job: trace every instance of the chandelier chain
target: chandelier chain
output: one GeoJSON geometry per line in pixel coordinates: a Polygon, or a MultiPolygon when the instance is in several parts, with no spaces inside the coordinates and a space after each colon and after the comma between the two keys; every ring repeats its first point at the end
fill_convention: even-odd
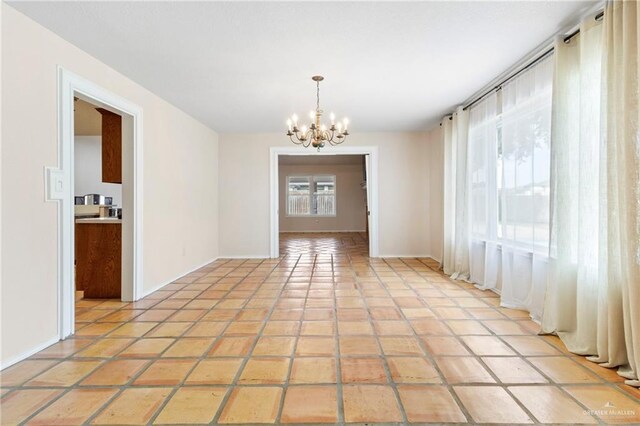
{"type": "Polygon", "coordinates": [[[317,106],[316,111],[318,111],[320,110],[319,103],[320,105],[319,96],[320,91],[319,86],[320,82],[318,80],[317,83],[317,106]]]}

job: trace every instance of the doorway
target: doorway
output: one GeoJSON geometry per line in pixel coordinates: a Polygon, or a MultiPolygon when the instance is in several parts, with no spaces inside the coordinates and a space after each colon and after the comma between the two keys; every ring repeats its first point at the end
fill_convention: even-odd
{"type": "Polygon", "coordinates": [[[288,232],[305,233],[308,240],[319,233],[336,232],[344,232],[345,241],[355,244],[361,243],[365,245],[366,255],[373,257],[378,256],[378,227],[377,204],[378,195],[377,172],[377,147],[332,147],[323,153],[293,148],[271,148],[271,205],[270,254],[273,259],[282,255],[280,248],[280,233],[286,237],[288,232]],[[351,169],[351,174],[343,174],[338,171],[341,166],[351,169]],[[357,182],[353,188],[354,175],[357,182]]]}
{"type": "Polygon", "coordinates": [[[280,155],[278,164],[279,176],[279,224],[280,254],[302,250],[322,252],[338,252],[357,247],[362,255],[368,255],[367,222],[368,222],[367,207],[365,155],[354,154],[352,155],[330,155],[320,156],[298,155],[280,155]]]}
{"type": "Polygon", "coordinates": [[[75,229],[76,225],[75,210],[75,162],[74,107],[77,102],[82,101],[107,113],[118,115],[121,119],[121,202],[124,207],[121,214],[121,236],[120,301],[134,301],[142,297],[142,131],[142,111],[139,107],[120,97],[109,92],[97,85],[62,68],[58,68],[58,122],[60,135],[59,142],[59,167],[46,169],[46,182],[48,199],[58,201],[58,235],[59,265],[58,286],[59,338],[63,339],[74,333],[75,303],[75,229]]]}
{"type": "MultiPolygon", "coordinates": [[[[123,152],[123,122],[130,118],[117,111],[110,110],[76,96],[74,100],[74,189],[74,241],[75,269],[74,273],[76,314],[80,313],[83,305],[92,306],[100,300],[107,299],[122,300],[122,266],[131,262],[123,258],[122,225],[122,211],[132,207],[123,205],[122,188],[125,184],[122,171],[123,159],[130,156],[129,152],[123,152]],[[83,299],[91,302],[79,303],[83,299]]],[[[125,139],[131,139],[131,135],[125,135],[125,139]]],[[[131,147],[126,145],[126,151],[131,147]]]]}

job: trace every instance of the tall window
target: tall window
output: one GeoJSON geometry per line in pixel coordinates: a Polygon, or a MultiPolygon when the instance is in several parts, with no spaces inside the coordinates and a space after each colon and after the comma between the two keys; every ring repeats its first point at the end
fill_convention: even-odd
{"type": "Polygon", "coordinates": [[[497,175],[499,171],[497,161],[498,156],[497,149],[498,130],[497,125],[498,116],[497,111],[497,95],[493,93],[471,110],[469,118],[469,161],[471,197],[470,204],[472,213],[471,218],[471,232],[474,237],[482,239],[497,239],[497,225],[498,221],[496,184],[497,175]]]}
{"type": "Polygon", "coordinates": [[[471,195],[471,229],[475,238],[506,243],[531,251],[546,252],[549,244],[550,156],[551,107],[552,101],[553,60],[551,56],[504,85],[500,92],[489,96],[471,109],[469,121],[469,156],[471,195]]]}
{"type": "Polygon", "coordinates": [[[498,181],[502,216],[499,224],[502,232],[501,238],[534,251],[547,251],[549,243],[550,156],[551,114],[552,98],[553,61],[550,57],[505,85],[502,91],[502,109],[499,147],[502,179],[498,181]]]}
{"type": "Polygon", "coordinates": [[[335,175],[317,175],[315,176],[287,176],[287,216],[336,216],[336,180],[335,175]]]}

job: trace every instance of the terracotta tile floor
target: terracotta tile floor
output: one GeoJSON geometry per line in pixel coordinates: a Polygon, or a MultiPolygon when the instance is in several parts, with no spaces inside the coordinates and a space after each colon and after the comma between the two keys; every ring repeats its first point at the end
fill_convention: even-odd
{"type": "Polygon", "coordinates": [[[0,373],[1,385],[0,424],[52,424],[307,423],[549,423],[640,423],[639,391],[626,387],[618,375],[567,352],[557,337],[536,335],[537,327],[524,312],[500,308],[496,295],[443,277],[432,259],[370,259],[362,234],[283,234],[281,259],[219,260],[168,285],[143,300],[133,303],[87,300],[77,301],[77,334],[0,373]]]}

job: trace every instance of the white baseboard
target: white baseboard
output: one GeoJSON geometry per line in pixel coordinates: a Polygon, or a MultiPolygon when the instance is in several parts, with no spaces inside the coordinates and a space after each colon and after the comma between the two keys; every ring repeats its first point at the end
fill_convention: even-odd
{"type": "Polygon", "coordinates": [[[267,259],[271,258],[267,255],[260,254],[262,255],[251,255],[253,256],[245,255],[241,255],[221,256],[217,259],[219,260],[226,260],[247,259],[267,259]]]}
{"type": "MultiPolygon", "coordinates": [[[[3,362],[0,366],[0,370],[3,370],[35,354],[60,341],[60,337],[56,337],[49,340],[42,344],[38,345],[31,349],[22,353],[19,355],[7,361],[3,362]]],[[[157,286],[150,290],[144,292],[141,298],[145,297],[178,279],[183,276],[195,271],[219,259],[218,257],[217,257],[190,269],[189,271],[182,273],[176,277],[157,286]]]]}
{"type": "Polygon", "coordinates": [[[144,291],[142,296],[139,298],[141,299],[169,284],[180,278],[201,268],[221,258],[220,257],[216,257],[212,259],[205,262],[195,267],[194,267],[187,271],[182,273],[175,277],[147,291],[144,291]]]}
{"type": "Polygon", "coordinates": [[[60,341],[58,335],[42,344],[38,345],[30,350],[26,351],[15,357],[7,361],[4,361],[0,366],[0,370],[3,370],[39,352],[56,343],[60,341]]]}
{"type": "Polygon", "coordinates": [[[430,256],[422,254],[380,254],[380,255],[376,257],[381,258],[423,258],[430,257],[430,256]]]}
{"type": "Polygon", "coordinates": [[[312,231],[314,230],[306,231],[282,231],[282,229],[279,233],[284,234],[295,233],[293,234],[303,233],[301,234],[308,233],[316,234],[329,233],[364,233],[367,231],[363,229],[364,230],[318,230],[312,231]]]}

